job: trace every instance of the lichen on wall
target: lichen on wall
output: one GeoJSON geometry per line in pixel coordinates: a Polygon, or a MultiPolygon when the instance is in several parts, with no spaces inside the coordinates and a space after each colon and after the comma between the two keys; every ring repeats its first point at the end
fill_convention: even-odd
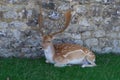
{"type": "MultiPolygon", "coordinates": [[[[93,51],[97,52],[98,53],[110,53],[108,52],[120,53],[120,0],[42,0],[42,4],[44,21],[44,30],[48,33],[54,32],[64,27],[64,14],[69,8],[72,12],[72,18],[70,24],[64,33],[59,34],[55,36],[56,38],[53,43],[72,43],[79,44],[83,46],[87,47],[93,51]]],[[[40,32],[32,29],[38,27],[38,21],[37,23],[39,12],[40,14],[40,0],[0,0],[0,56],[3,57],[12,57],[10,56],[19,57],[39,57],[43,55],[43,51],[39,48],[41,48],[41,37],[40,32]]]]}

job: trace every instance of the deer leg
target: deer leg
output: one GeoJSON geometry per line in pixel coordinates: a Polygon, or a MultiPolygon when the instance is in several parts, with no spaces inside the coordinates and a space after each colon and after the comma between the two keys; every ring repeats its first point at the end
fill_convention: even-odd
{"type": "Polygon", "coordinates": [[[70,60],[60,57],[59,56],[58,61],[56,58],[56,61],[54,65],[56,67],[63,67],[68,65],[68,61],[70,60]]]}
{"type": "Polygon", "coordinates": [[[95,59],[89,56],[86,56],[86,61],[85,59],[86,63],[83,63],[82,68],[87,67],[92,67],[96,66],[95,61],[94,63],[95,59]]]}
{"type": "Polygon", "coordinates": [[[51,63],[47,60],[44,62],[49,63],[51,63]]]}
{"type": "Polygon", "coordinates": [[[83,63],[82,68],[88,67],[92,67],[96,66],[96,64],[92,65],[93,64],[84,64],[83,63]]]}
{"type": "Polygon", "coordinates": [[[82,68],[87,67],[93,67],[97,65],[93,62],[91,61],[90,60],[88,64],[84,64],[83,63],[82,68]]]}
{"type": "Polygon", "coordinates": [[[82,63],[82,68],[86,67],[86,66],[90,64],[88,62],[85,58],[82,63]]]}

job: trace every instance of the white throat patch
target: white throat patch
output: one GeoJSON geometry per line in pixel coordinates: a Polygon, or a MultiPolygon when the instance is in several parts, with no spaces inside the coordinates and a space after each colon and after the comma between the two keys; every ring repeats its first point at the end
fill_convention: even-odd
{"type": "Polygon", "coordinates": [[[48,46],[44,51],[46,59],[51,63],[54,63],[53,59],[53,55],[54,55],[52,50],[50,46],[48,46]]]}

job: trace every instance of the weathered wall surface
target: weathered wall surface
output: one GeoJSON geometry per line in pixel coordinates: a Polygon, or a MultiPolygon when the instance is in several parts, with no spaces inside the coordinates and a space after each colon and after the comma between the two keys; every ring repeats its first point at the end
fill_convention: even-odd
{"type": "MultiPolygon", "coordinates": [[[[49,32],[54,31],[59,27],[57,22],[55,21],[59,20],[62,15],[58,16],[56,20],[50,19],[51,11],[53,12],[57,12],[57,14],[61,14],[65,12],[66,10],[71,9],[72,11],[72,19],[70,24],[68,28],[64,33],[57,35],[55,40],[53,41],[56,43],[60,43],[58,42],[64,43],[66,42],[79,44],[87,47],[96,52],[101,53],[107,53],[109,52],[120,53],[120,0],[74,0],[76,1],[68,0],[59,0],[61,1],[54,0],[50,2],[43,0],[44,18],[49,17],[49,19],[46,19],[44,23],[48,28],[44,28],[49,32]],[[57,26],[55,27],[53,29],[53,26],[57,26]]],[[[39,12],[39,5],[38,0],[0,0],[0,56],[3,57],[8,57],[12,56],[19,57],[37,57],[41,56],[42,52],[40,49],[41,38],[39,33],[37,31],[30,29],[37,26],[37,19],[39,12]]],[[[53,18],[55,17],[54,15],[53,18]]]]}

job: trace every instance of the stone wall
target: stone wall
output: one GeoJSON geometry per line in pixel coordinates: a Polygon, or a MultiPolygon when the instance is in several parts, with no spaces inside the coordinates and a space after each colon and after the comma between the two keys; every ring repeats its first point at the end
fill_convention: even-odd
{"type": "MultiPolygon", "coordinates": [[[[98,53],[110,53],[108,52],[120,53],[120,0],[70,0],[43,0],[42,3],[43,11],[43,15],[45,19],[44,22],[45,28],[44,30],[48,33],[54,32],[63,26],[64,18],[63,14],[66,10],[71,9],[72,11],[72,17],[70,25],[64,33],[56,35],[56,40],[55,38],[54,43],[73,43],[82,45],[98,53]],[[53,15],[54,12],[57,15],[53,15]]],[[[38,26],[37,18],[40,12],[39,9],[39,4],[40,6],[39,0],[0,0],[0,56],[3,57],[12,57],[10,56],[19,57],[40,57],[43,53],[44,52],[40,50],[41,39],[40,34],[38,31],[32,29],[39,27],[38,26]]]]}

